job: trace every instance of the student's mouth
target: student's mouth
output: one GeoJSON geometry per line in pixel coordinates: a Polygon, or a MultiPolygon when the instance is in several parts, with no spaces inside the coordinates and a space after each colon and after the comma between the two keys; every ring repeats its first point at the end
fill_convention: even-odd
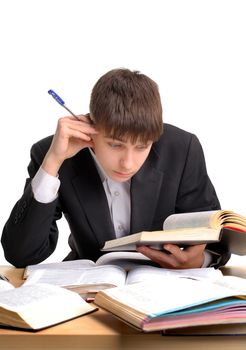
{"type": "Polygon", "coordinates": [[[134,172],[128,173],[121,172],[117,171],[114,171],[114,173],[117,177],[124,178],[129,178],[133,176],[134,174],[134,172]]]}

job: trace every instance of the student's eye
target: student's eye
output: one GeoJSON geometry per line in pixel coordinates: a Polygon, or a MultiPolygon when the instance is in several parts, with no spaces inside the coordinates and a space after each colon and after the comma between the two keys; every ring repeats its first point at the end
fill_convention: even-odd
{"type": "Polygon", "coordinates": [[[140,150],[146,150],[148,147],[148,145],[144,144],[140,145],[137,145],[137,149],[140,150]]]}
{"type": "Polygon", "coordinates": [[[121,147],[123,145],[116,143],[110,143],[112,142],[108,143],[111,148],[116,149],[121,147]]]}

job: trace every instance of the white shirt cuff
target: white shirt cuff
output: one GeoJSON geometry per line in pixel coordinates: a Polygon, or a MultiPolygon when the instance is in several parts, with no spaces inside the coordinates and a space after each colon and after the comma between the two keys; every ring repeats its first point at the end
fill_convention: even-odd
{"type": "Polygon", "coordinates": [[[212,255],[208,250],[204,250],[204,261],[202,266],[201,266],[202,268],[209,267],[213,260],[212,255]]]}
{"type": "Polygon", "coordinates": [[[53,201],[57,198],[60,185],[60,180],[56,177],[49,174],[44,170],[40,167],[34,178],[32,180],[31,184],[34,196],[34,197],[38,202],[45,203],[49,203],[53,201]]]}

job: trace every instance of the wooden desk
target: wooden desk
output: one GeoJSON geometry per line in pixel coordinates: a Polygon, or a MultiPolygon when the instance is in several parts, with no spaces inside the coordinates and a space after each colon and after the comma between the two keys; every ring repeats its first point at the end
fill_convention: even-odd
{"type": "MultiPolygon", "coordinates": [[[[87,349],[85,350],[96,349],[100,350],[137,349],[145,350],[154,349],[162,349],[175,350],[181,348],[185,350],[197,349],[202,350],[232,350],[246,350],[246,335],[232,336],[163,336],[159,333],[144,334],[139,332],[128,326],[103,310],[100,310],[92,314],[83,316],[74,320],[35,333],[24,331],[19,331],[4,329],[0,329],[0,350],[15,350],[19,349],[26,350],[30,349],[35,350],[53,349],[60,350],[87,349]]],[[[23,270],[10,267],[1,267],[0,272],[5,274],[15,286],[20,286],[23,270]]],[[[222,273],[238,275],[242,277],[246,277],[246,268],[225,267],[222,273]]]]}

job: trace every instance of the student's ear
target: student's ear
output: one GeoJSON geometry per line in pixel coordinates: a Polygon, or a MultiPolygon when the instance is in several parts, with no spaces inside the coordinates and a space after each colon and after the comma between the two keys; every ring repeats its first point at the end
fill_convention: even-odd
{"type": "Polygon", "coordinates": [[[94,141],[97,135],[91,134],[90,135],[91,139],[90,144],[91,142],[91,148],[94,153],[94,141]]]}
{"type": "Polygon", "coordinates": [[[95,123],[92,118],[90,114],[91,113],[89,113],[85,114],[86,117],[90,123],[91,124],[95,125],[95,123]]]}

